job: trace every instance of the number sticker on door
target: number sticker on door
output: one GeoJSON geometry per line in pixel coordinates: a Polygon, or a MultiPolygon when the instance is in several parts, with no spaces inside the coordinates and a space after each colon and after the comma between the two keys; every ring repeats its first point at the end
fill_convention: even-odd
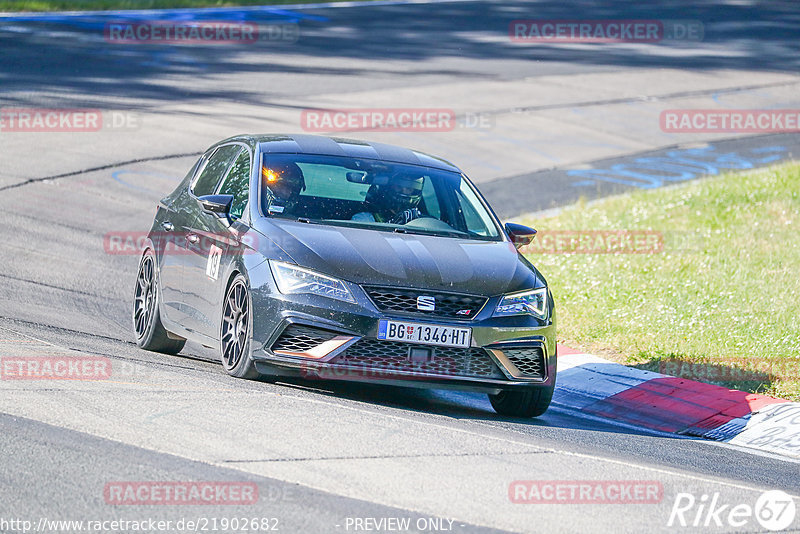
{"type": "Polygon", "coordinates": [[[206,272],[207,276],[213,280],[216,280],[218,277],[220,264],[221,262],[222,249],[215,245],[211,245],[207,265],[206,272]]]}

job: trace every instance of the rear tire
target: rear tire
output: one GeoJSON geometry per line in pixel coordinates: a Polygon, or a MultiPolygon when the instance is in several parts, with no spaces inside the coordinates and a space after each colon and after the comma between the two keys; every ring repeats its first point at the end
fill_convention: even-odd
{"type": "Polygon", "coordinates": [[[497,394],[489,394],[488,396],[494,410],[501,415],[526,418],[537,417],[545,413],[551,402],[554,390],[554,386],[549,387],[521,389],[519,390],[504,390],[497,394]]]}
{"type": "Polygon", "coordinates": [[[149,248],[143,254],[140,262],[136,286],[134,291],[133,324],[137,345],[142,349],[169,354],[177,354],[184,346],[186,341],[170,338],[160,319],[160,295],[155,256],[149,248]]]}
{"type": "Polygon", "coordinates": [[[231,282],[227,290],[223,302],[222,318],[220,332],[220,355],[223,366],[228,374],[237,378],[256,379],[260,377],[260,373],[256,369],[250,353],[252,333],[252,311],[250,295],[246,279],[241,274],[237,274],[231,282]]]}

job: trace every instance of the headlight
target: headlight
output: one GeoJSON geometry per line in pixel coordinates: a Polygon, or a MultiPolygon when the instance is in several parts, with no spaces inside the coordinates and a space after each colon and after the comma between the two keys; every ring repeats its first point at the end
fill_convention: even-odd
{"type": "Polygon", "coordinates": [[[348,302],[355,302],[355,300],[343,282],[337,279],[291,264],[270,260],[269,264],[279,290],[283,294],[297,294],[308,293],[327,297],[348,302]]]}
{"type": "Polygon", "coordinates": [[[547,289],[546,287],[503,296],[496,308],[493,315],[496,316],[505,316],[529,314],[541,319],[545,319],[547,306],[547,289]]]}

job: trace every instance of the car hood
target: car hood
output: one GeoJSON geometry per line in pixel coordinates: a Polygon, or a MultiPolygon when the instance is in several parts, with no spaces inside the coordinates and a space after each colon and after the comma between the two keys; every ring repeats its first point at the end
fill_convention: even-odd
{"type": "MultiPolygon", "coordinates": [[[[433,289],[491,296],[543,286],[544,280],[535,268],[520,255],[511,243],[461,239],[446,237],[387,232],[368,229],[332,226],[276,219],[262,219],[257,229],[269,237],[297,264],[342,279],[361,284],[433,289]]],[[[264,253],[268,258],[276,255],[264,253]]]]}

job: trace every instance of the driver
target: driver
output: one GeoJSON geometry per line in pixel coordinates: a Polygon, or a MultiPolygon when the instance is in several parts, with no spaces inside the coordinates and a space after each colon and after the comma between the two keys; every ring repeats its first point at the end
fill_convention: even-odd
{"type": "Polygon", "coordinates": [[[422,176],[396,175],[385,184],[373,183],[367,192],[364,204],[367,210],[353,215],[352,220],[359,221],[398,224],[402,225],[422,216],[421,212],[417,207],[421,199],[424,180],[422,176]]]}
{"type": "Polygon", "coordinates": [[[306,189],[303,172],[295,162],[277,162],[268,167],[263,165],[262,170],[263,188],[268,211],[272,213],[281,213],[287,210],[291,212],[299,199],[300,192],[306,189]]]}

